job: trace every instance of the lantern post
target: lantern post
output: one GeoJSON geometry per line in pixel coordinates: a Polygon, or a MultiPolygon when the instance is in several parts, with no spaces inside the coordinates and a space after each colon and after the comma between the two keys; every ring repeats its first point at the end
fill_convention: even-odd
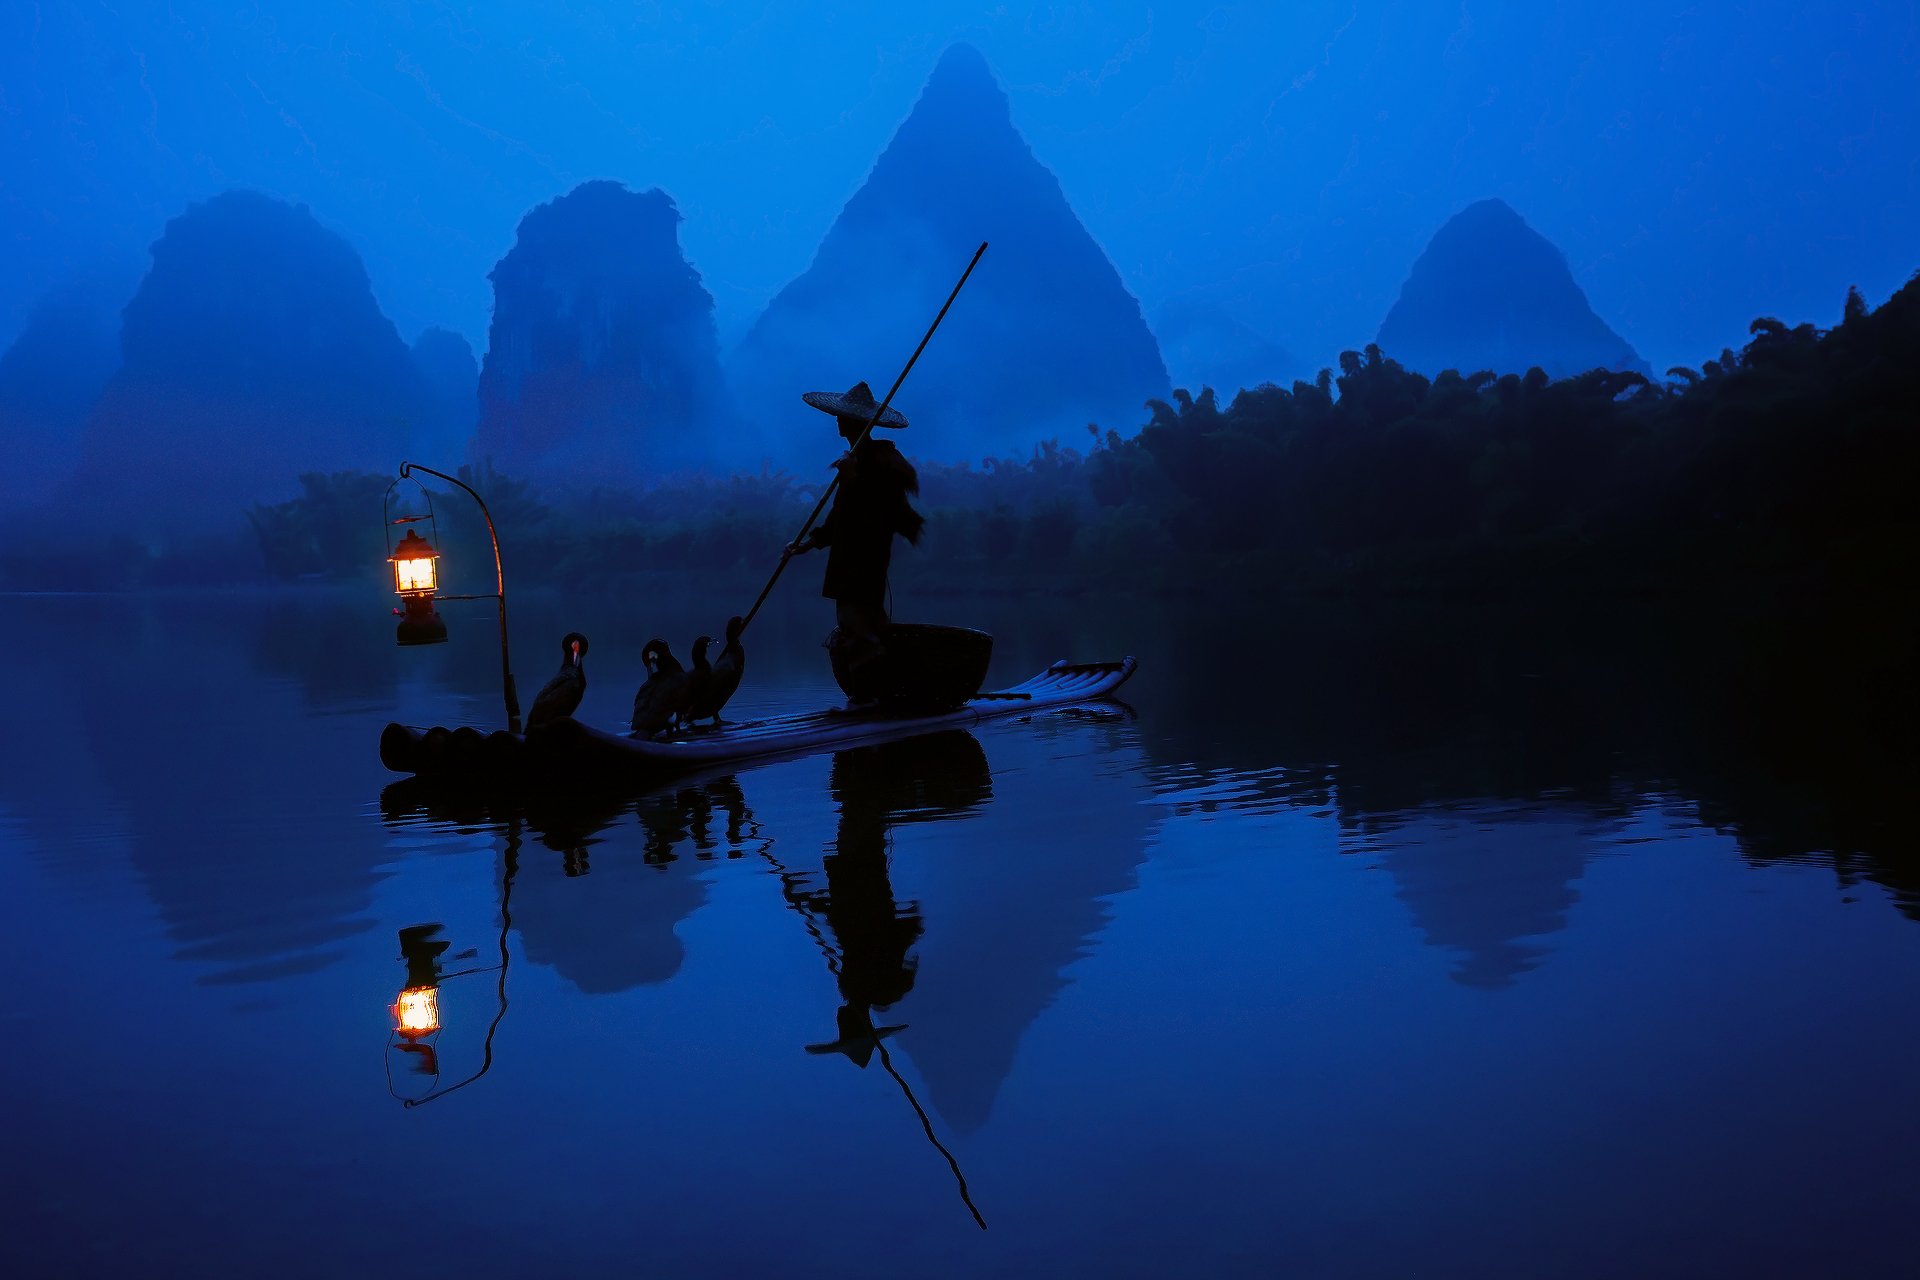
{"type": "MultiPolygon", "coordinates": [[[[446,627],[432,606],[437,590],[437,548],[410,528],[396,547],[391,540],[393,526],[428,520],[437,538],[437,525],[429,493],[427,497],[428,512],[423,516],[390,517],[390,508],[393,485],[389,485],[387,530],[396,591],[404,602],[396,638],[401,645],[439,643],[447,639],[446,627]]],[[[496,593],[440,596],[444,600],[494,599],[497,605],[504,700],[509,732],[520,733],[522,722],[515,680],[511,671],[504,572],[496,529],[484,501],[472,487],[454,476],[417,464],[402,462],[397,480],[412,480],[416,471],[441,479],[469,494],[478,505],[490,537],[496,572],[496,593]]]]}

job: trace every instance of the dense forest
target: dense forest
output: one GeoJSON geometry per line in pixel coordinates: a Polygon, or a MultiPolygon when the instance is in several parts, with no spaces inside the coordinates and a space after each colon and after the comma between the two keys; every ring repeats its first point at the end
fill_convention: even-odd
{"type": "Polygon", "coordinates": [[[1499,583],[1564,578],[1574,585],[1660,586],[1733,571],[1778,574],[1879,572],[1911,558],[1914,483],[1920,476],[1920,282],[1919,277],[1876,312],[1850,292],[1840,324],[1829,331],[1756,319],[1745,347],[1654,382],[1635,372],[1595,371],[1552,382],[1538,368],[1523,376],[1445,372],[1433,380],[1405,370],[1376,346],[1342,355],[1338,375],[1243,392],[1223,411],[1210,392],[1152,406],[1153,420],[1131,441],[1109,435],[1083,464],[1100,522],[1087,548],[1201,575],[1239,573],[1250,559],[1295,568],[1315,582],[1499,583]]]}
{"type": "MultiPolygon", "coordinates": [[[[1133,437],[1089,427],[1081,449],[1049,441],[1024,460],[922,466],[920,503],[930,520],[920,547],[896,560],[896,577],[963,588],[1258,586],[1263,589],[1435,591],[1689,591],[1742,581],[1867,583],[1912,580],[1920,452],[1920,275],[1877,310],[1851,292],[1833,329],[1756,319],[1744,348],[1658,379],[1602,369],[1572,377],[1409,372],[1376,346],[1348,353],[1315,380],[1245,389],[1223,408],[1212,390],[1147,403],[1150,419],[1133,437]]],[[[769,564],[819,492],[830,442],[817,477],[784,473],[668,479],[641,494],[605,489],[552,494],[487,469],[467,476],[487,496],[516,573],[576,584],[628,572],[757,570],[769,564]]],[[[247,512],[257,550],[227,542],[155,550],[125,539],[106,556],[74,539],[0,561],[0,580],[22,586],[218,581],[264,572],[282,579],[353,576],[378,568],[385,553],[378,513],[388,477],[348,473],[303,476],[301,497],[247,512]]],[[[442,538],[465,557],[480,534],[465,501],[442,503],[442,538]]]]}

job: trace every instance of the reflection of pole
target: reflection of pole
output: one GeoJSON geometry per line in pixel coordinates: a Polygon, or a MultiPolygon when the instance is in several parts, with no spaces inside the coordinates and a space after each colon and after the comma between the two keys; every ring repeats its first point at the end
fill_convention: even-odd
{"type": "Polygon", "coordinates": [[[509,962],[508,937],[511,925],[510,908],[511,889],[518,869],[518,855],[521,839],[518,817],[508,821],[504,856],[497,992],[498,1010],[485,1035],[482,1064],[474,1074],[446,1088],[436,1090],[416,1099],[402,1099],[403,1106],[409,1109],[446,1096],[478,1080],[489,1071],[493,1063],[493,1047],[495,1035],[508,1010],[507,981],[509,962]]]}
{"type": "MultiPolygon", "coordinates": [[[[490,537],[496,569],[496,592],[492,596],[498,603],[503,690],[509,732],[521,733],[522,723],[515,681],[510,668],[507,611],[503,569],[497,533],[484,501],[474,489],[458,478],[420,464],[402,462],[399,473],[402,478],[409,478],[412,471],[419,471],[451,483],[469,494],[479,506],[490,537]]],[[[490,598],[484,595],[440,597],[449,600],[490,598]]]]}
{"type": "Polygon", "coordinates": [[[874,1043],[883,1066],[899,1086],[916,1113],[930,1142],[945,1158],[956,1180],[960,1196],[979,1227],[984,1231],[987,1225],[980,1211],[971,1198],[964,1175],[956,1159],[938,1138],[928,1115],[918,1102],[907,1082],[893,1065],[888,1051],[881,1038],[876,1035],[874,1043]]]}
{"type": "MultiPolygon", "coordinates": [[[[818,925],[813,910],[801,888],[802,878],[779,861],[772,852],[773,839],[764,838],[761,856],[773,867],[781,882],[783,895],[789,906],[801,917],[804,926],[826,958],[830,970],[837,978],[841,971],[840,957],[818,925]]],[[[939,1139],[929,1117],[916,1098],[907,1082],[894,1066],[880,1035],[875,1034],[873,1042],[885,1069],[898,1085],[920,1120],[927,1138],[946,1160],[955,1178],[961,1198],[979,1227],[986,1231],[987,1225],[980,1211],[973,1201],[963,1173],[956,1158],[939,1139]]],[[[759,838],[756,822],[754,835],[759,838]]],[[[866,1019],[871,1026],[870,1011],[866,1019]]]]}

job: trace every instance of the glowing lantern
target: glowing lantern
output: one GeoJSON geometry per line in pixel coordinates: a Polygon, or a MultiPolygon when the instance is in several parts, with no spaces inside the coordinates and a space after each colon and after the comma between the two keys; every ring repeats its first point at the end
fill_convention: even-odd
{"type": "Polygon", "coordinates": [[[440,1030],[437,988],[430,986],[408,988],[401,991],[392,1008],[396,1032],[405,1037],[420,1037],[430,1035],[440,1030]]]}
{"type": "Polygon", "coordinates": [[[438,553],[428,541],[410,528],[390,556],[396,592],[403,598],[403,608],[395,637],[400,645],[417,645],[444,642],[447,638],[447,629],[434,608],[433,600],[437,585],[437,567],[438,553]]]}
{"type": "Polygon", "coordinates": [[[389,557],[393,566],[396,592],[404,597],[424,594],[430,597],[437,588],[437,565],[438,553],[429,542],[413,530],[408,530],[398,546],[389,557]]]}

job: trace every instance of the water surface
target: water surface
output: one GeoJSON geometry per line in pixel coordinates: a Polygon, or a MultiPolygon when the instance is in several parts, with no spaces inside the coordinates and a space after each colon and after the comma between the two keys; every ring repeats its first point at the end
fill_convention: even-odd
{"type": "MultiPolygon", "coordinates": [[[[10,980],[0,1014],[10,1275],[338,1275],[420,1264],[446,1275],[1907,1275],[1920,1111],[1912,1086],[1920,973],[1910,801],[1899,688],[1852,703],[1868,664],[1832,660],[1838,624],[1773,628],[1184,601],[903,600],[902,613],[993,629],[999,684],[1061,656],[1142,658],[1125,704],[706,775],[642,795],[491,801],[396,786],[374,750],[385,722],[499,723],[491,618],[451,610],[448,646],[398,651],[377,593],[323,591],[0,599],[0,683],[15,726],[0,783],[0,932],[10,980]],[[440,1033],[420,1046],[394,1035],[389,1007],[408,980],[399,931],[438,924],[440,1033]]],[[[516,605],[515,664],[529,702],[574,626],[593,637],[586,718],[617,724],[638,680],[641,642],[720,629],[688,601],[615,597],[587,609],[531,594],[516,605]]],[[[820,601],[795,587],[753,631],[739,715],[826,702],[820,601]]]]}

